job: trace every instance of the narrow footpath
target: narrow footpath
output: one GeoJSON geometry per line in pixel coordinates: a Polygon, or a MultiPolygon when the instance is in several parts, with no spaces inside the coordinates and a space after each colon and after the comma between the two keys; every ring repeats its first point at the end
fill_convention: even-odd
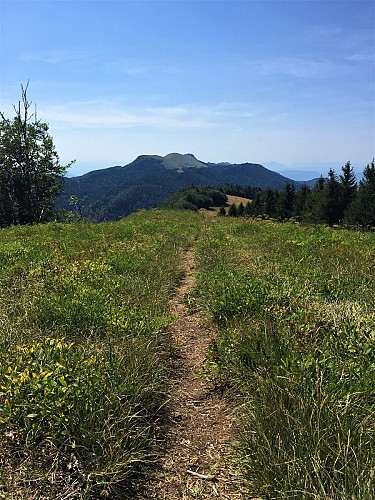
{"type": "Polygon", "coordinates": [[[172,346],[177,351],[172,363],[168,387],[169,402],[166,408],[166,414],[162,432],[165,437],[165,454],[156,465],[147,484],[144,498],[161,500],[186,499],[238,499],[245,498],[243,485],[231,465],[233,433],[235,402],[215,389],[213,385],[202,376],[207,352],[216,334],[199,312],[191,312],[184,303],[184,295],[193,289],[195,271],[193,251],[187,251],[184,257],[184,274],[171,302],[171,312],[177,319],[170,329],[172,346]]]}

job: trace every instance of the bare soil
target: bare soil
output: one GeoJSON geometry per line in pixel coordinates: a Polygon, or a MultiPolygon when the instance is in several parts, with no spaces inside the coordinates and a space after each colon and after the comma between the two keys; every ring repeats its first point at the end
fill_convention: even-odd
{"type": "Polygon", "coordinates": [[[184,274],[171,304],[171,312],[177,319],[170,329],[171,341],[177,353],[171,363],[171,371],[168,383],[169,402],[166,408],[165,421],[162,425],[162,433],[165,437],[165,453],[152,471],[142,498],[153,499],[210,499],[214,498],[231,499],[245,498],[244,484],[232,466],[234,413],[236,409],[235,398],[218,389],[204,377],[204,369],[207,353],[217,333],[202,314],[190,311],[184,303],[184,296],[192,289],[194,282],[194,260],[192,251],[187,251],[184,260],[184,274]]]}

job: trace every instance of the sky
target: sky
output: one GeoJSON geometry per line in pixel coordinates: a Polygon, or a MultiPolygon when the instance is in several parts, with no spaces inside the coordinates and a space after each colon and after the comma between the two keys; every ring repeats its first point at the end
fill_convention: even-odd
{"type": "Polygon", "coordinates": [[[342,165],[349,160],[355,168],[362,169],[375,156],[375,76],[374,65],[375,43],[375,1],[297,0],[293,1],[211,0],[137,1],[119,0],[26,0],[0,0],[1,43],[0,90],[0,109],[10,118],[14,113],[12,106],[20,100],[21,86],[29,81],[28,98],[36,104],[38,119],[47,123],[62,164],[76,159],[69,172],[74,176],[95,169],[128,164],[141,154],[193,153],[201,161],[238,163],[249,162],[267,164],[271,162],[309,170],[315,165],[342,165]]]}

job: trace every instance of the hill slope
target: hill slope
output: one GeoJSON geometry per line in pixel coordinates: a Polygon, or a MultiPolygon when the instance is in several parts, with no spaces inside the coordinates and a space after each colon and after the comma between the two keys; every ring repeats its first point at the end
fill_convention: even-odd
{"type": "Polygon", "coordinates": [[[1,382],[0,437],[2,446],[0,498],[82,499],[229,498],[289,498],[340,499],[374,499],[375,438],[373,425],[374,395],[375,268],[374,263],[375,233],[332,229],[325,226],[222,217],[214,219],[186,211],[154,210],[135,213],[119,222],[105,224],[53,223],[1,228],[0,255],[0,378],[1,382]]]}
{"type": "Polygon", "coordinates": [[[82,214],[97,220],[114,220],[125,216],[141,208],[150,208],[182,188],[192,185],[211,185],[235,184],[265,188],[270,187],[282,190],[287,182],[301,183],[293,181],[258,164],[249,163],[237,164],[209,164],[199,161],[191,154],[170,153],[164,157],[156,155],[142,155],[126,166],[117,166],[101,170],[90,172],[82,176],[65,179],[65,192],[60,198],[58,204],[60,208],[69,208],[68,201],[71,195],[75,195],[83,201],[82,214]]]}

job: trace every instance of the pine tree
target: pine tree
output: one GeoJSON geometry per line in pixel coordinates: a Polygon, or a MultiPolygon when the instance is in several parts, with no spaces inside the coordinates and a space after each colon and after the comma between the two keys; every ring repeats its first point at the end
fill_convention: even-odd
{"type": "Polygon", "coordinates": [[[307,184],[303,184],[300,190],[296,193],[295,206],[295,214],[296,216],[304,218],[309,209],[309,204],[311,195],[311,191],[307,184]]]}
{"type": "Polygon", "coordinates": [[[270,188],[267,188],[264,193],[264,213],[271,217],[275,217],[277,214],[277,195],[278,193],[274,190],[270,188]]]}
{"type": "Polygon", "coordinates": [[[352,224],[375,227],[375,162],[373,158],[372,163],[366,166],[363,173],[363,177],[359,185],[357,196],[356,196],[348,209],[345,221],[352,224]]]}
{"type": "Polygon", "coordinates": [[[244,209],[244,214],[242,214],[246,217],[250,217],[252,214],[252,203],[249,201],[246,205],[244,209]]]}
{"type": "Polygon", "coordinates": [[[221,206],[218,213],[219,216],[226,216],[226,214],[225,207],[223,206],[221,206]]]}
{"type": "Polygon", "coordinates": [[[342,193],[341,192],[342,200],[341,198],[342,204],[341,211],[343,216],[355,197],[357,190],[357,183],[355,174],[353,169],[349,161],[342,167],[342,173],[340,176],[340,181],[342,193]]]}
{"type": "Polygon", "coordinates": [[[262,214],[263,210],[263,206],[262,193],[261,191],[257,191],[253,200],[251,204],[250,205],[251,215],[255,216],[258,215],[262,214]]]}
{"type": "Polygon", "coordinates": [[[323,222],[324,218],[324,212],[323,208],[324,204],[324,195],[326,180],[321,175],[313,188],[308,205],[309,207],[308,212],[305,213],[305,217],[306,219],[316,223],[323,222]]]}
{"type": "Polygon", "coordinates": [[[280,215],[283,219],[287,219],[291,217],[294,213],[295,193],[295,188],[294,184],[288,183],[285,186],[284,191],[281,193],[279,201],[279,211],[280,215]]]}
{"type": "Polygon", "coordinates": [[[233,217],[237,217],[237,208],[235,204],[233,203],[234,204],[230,205],[228,212],[228,216],[233,217]]]}
{"type": "Polygon", "coordinates": [[[323,193],[323,221],[330,225],[339,223],[342,218],[343,214],[342,209],[342,192],[340,184],[335,173],[333,169],[330,169],[328,175],[328,179],[325,185],[323,193]]]}
{"type": "Polygon", "coordinates": [[[243,216],[244,212],[244,206],[242,202],[238,205],[237,210],[237,216],[243,216]]]}

